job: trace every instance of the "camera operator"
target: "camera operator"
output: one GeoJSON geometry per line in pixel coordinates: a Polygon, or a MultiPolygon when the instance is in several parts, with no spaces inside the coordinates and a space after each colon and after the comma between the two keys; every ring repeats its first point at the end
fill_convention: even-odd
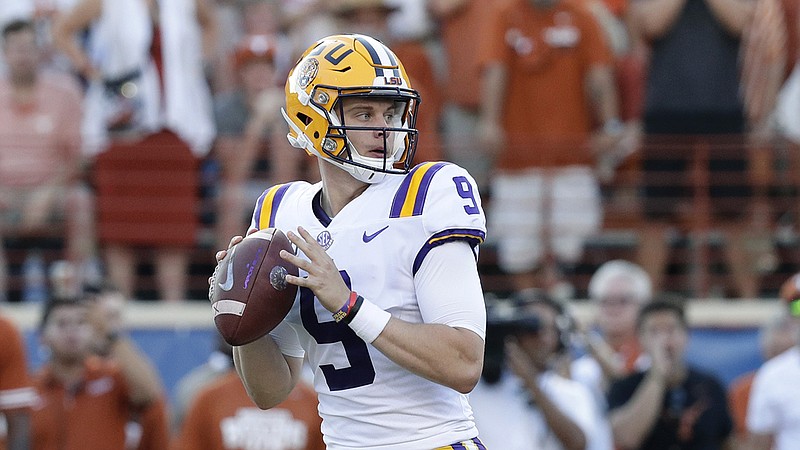
{"type": "Polygon", "coordinates": [[[568,319],[559,303],[538,294],[505,309],[505,313],[490,314],[488,335],[494,332],[496,337],[504,336],[504,369],[496,383],[489,384],[482,380],[471,395],[476,423],[481,431],[481,438],[488,448],[500,448],[511,450],[535,448],[543,450],[589,449],[598,450],[611,448],[610,442],[596,442],[598,427],[607,426],[586,386],[562,376],[555,369],[555,361],[566,352],[565,324],[568,319]]]}

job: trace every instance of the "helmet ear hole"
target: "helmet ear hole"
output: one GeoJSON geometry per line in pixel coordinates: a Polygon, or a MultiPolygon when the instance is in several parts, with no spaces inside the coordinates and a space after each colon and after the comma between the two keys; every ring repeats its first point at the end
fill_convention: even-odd
{"type": "Polygon", "coordinates": [[[319,139],[320,135],[321,134],[317,131],[314,132],[314,137],[315,139],[319,139]]]}
{"type": "Polygon", "coordinates": [[[309,116],[301,112],[297,112],[297,117],[303,124],[307,126],[311,123],[313,119],[309,116]]]}

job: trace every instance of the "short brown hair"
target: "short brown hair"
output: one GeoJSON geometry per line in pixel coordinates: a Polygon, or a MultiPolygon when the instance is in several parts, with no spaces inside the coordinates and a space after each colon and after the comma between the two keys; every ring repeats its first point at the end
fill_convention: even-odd
{"type": "Polygon", "coordinates": [[[9,35],[23,31],[30,31],[35,33],[35,28],[33,22],[27,20],[21,19],[17,19],[11,21],[4,26],[2,30],[2,37],[5,41],[9,35]]]}
{"type": "Polygon", "coordinates": [[[637,330],[641,331],[644,321],[650,316],[656,313],[663,312],[670,312],[674,314],[684,329],[688,329],[688,324],[685,313],[684,305],[685,301],[680,297],[663,294],[659,294],[649,303],[642,306],[639,312],[637,320],[637,330]]]}

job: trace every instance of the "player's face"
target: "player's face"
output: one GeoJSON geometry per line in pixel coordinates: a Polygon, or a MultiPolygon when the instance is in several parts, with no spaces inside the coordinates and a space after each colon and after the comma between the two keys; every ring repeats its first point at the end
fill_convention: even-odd
{"type": "MultiPolygon", "coordinates": [[[[344,124],[348,126],[385,128],[390,127],[400,127],[402,115],[405,108],[405,103],[390,99],[374,98],[343,98],[342,103],[342,111],[344,118],[344,124]]],[[[347,137],[358,153],[362,156],[372,158],[383,159],[387,148],[392,149],[397,133],[374,129],[358,131],[348,130],[347,137]]]]}

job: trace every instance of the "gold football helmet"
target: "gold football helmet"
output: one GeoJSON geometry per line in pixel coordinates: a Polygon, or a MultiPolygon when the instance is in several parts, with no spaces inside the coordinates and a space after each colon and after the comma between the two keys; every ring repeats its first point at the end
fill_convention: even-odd
{"type": "Polygon", "coordinates": [[[387,174],[405,174],[410,170],[417,143],[416,114],[420,99],[419,94],[411,88],[406,72],[399,60],[390,49],[379,41],[366,35],[347,34],[324,37],[306,50],[290,73],[286,85],[286,109],[281,111],[290,128],[288,139],[292,145],[340,167],[362,182],[373,183],[380,181],[387,174]],[[399,111],[386,127],[353,126],[345,123],[341,99],[350,97],[371,97],[393,100],[399,111]],[[346,132],[355,131],[382,131],[384,138],[383,158],[367,157],[358,154],[346,132]]]}

